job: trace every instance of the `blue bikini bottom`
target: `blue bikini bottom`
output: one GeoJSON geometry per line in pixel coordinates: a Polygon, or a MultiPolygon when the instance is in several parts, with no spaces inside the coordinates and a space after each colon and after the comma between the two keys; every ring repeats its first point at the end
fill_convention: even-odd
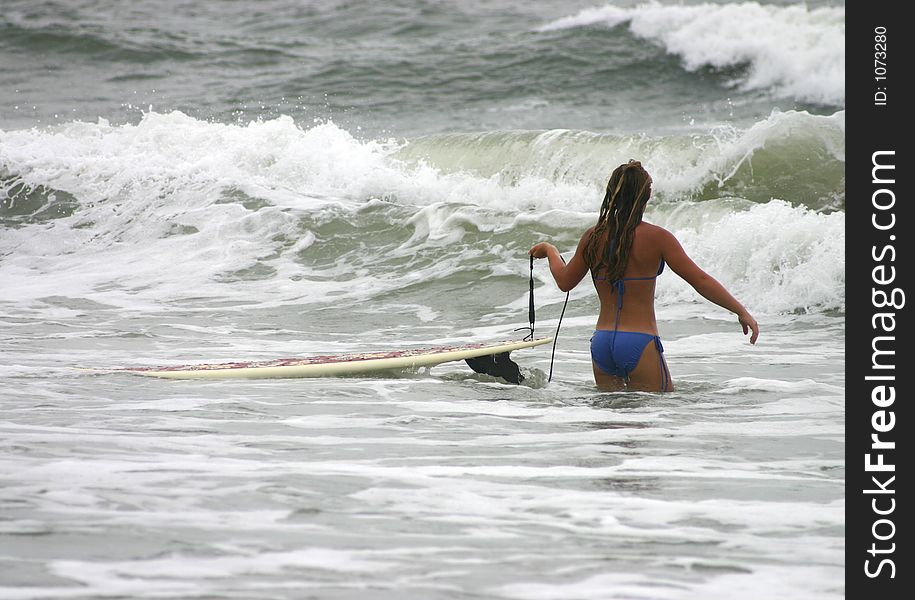
{"type": "Polygon", "coordinates": [[[640,332],[601,330],[596,330],[591,339],[591,355],[594,362],[602,371],[608,374],[627,379],[629,374],[637,366],[642,354],[649,343],[655,342],[659,355],[663,354],[663,347],[658,336],[640,332]]]}

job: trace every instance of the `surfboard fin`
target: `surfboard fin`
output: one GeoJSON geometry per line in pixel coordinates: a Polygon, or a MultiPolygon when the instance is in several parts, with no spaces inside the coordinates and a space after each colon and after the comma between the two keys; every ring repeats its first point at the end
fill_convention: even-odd
{"type": "Polygon", "coordinates": [[[482,356],[466,359],[464,360],[474,372],[486,374],[496,377],[502,378],[511,383],[519,384],[525,379],[520,371],[520,367],[510,358],[510,352],[498,353],[500,354],[482,356]]]}

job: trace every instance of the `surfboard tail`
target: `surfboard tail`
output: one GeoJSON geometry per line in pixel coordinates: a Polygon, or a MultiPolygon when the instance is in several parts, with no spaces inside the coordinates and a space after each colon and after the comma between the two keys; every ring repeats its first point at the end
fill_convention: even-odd
{"type": "Polygon", "coordinates": [[[520,371],[520,367],[510,358],[510,351],[497,354],[464,359],[474,372],[491,375],[492,376],[502,378],[511,383],[519,384],[525,379],[520,371]]]}

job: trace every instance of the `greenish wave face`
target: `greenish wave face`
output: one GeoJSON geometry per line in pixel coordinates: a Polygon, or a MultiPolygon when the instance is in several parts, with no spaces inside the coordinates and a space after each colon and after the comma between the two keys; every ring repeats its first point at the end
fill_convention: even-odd
{"type": "Polygon", "coordinates": [[[741,197],[758,203],[780,198],[815,209],[843,209],[845,198],[844,167],[844,112],[828,118],[793,112],[775,114],[746,131],[724,128],[709,134],[652,136],[601,134],[584,131],[504,131],[426,136],[409,142],[393,156],[414,164],[426,163],[446,172],[468,172],[484,178],[494,177],[504,185],[513,185],[527,177],[542,178],[553,182],[582,183],[601,189],[616,166],[634,158],[642,161],[653,175],[655,196],[662,201],[706,200],[724,197],[741,197]]]}

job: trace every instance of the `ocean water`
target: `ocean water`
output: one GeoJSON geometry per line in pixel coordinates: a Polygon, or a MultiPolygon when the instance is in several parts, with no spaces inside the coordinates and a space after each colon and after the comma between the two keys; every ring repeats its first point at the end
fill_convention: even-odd
{"type": "MultiPolygon", "coordinates": [[[[643,599],[844,598],[845,11],[843,2],[408,1],[372,2],[281,0],[219,2],[1,0],[0,5],[0,598],[643,599]],[[547,238],[569,257],[582,231],[595,222],[608,173],[629,158],[641,159],[656,183],[646,219],[672,230],[698,264],[724,283],[758,317],[763,335],[751,347],[731,314],[706,302],[672,272],[659,277],[656,310],[676,393],[600,393],[593,385],[588,347],[598,303],[587,281],[572,292],[559,335],[551,383],[549,346],[514,353],[528,379],[518,387],[471,371],[462,364],[349,378],[213,382],[156,380],[80,369],[259,359],[520,338],[527,323],[528,247],[547,238]]],[[[554,334],[564,299],[542,262],[535,267],[538,336],[554,334]]]]}

